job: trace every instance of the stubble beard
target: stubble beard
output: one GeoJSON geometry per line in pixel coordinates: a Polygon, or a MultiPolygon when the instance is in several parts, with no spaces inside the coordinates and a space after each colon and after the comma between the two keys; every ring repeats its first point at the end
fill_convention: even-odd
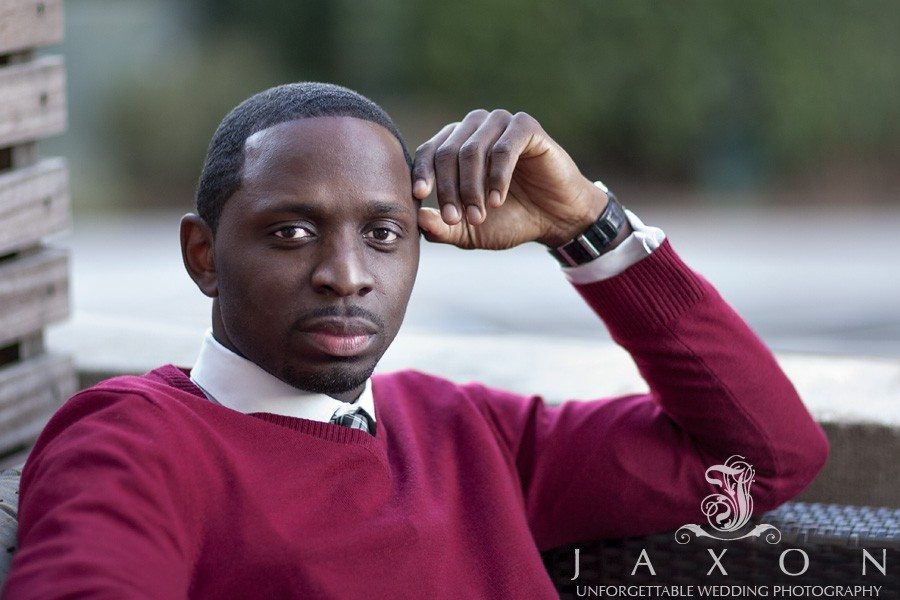
{"type": "Polygon", "coordinates": [[[281,378],[292,386],[305,391],[330,395],[343,393],[358,387],[363,384],[374,373],[375,365],[367,366],[356,366],[348,364],[340,359],[335,359],[332,364],[309,372],[301,373],[291,366],[285,366],[281,378]]]}

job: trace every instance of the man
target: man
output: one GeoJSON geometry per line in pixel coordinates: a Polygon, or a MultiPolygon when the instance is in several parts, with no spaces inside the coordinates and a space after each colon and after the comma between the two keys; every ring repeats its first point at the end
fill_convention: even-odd
{"type": "Polygon", "coordinates": [[[696,519],[698,502],[710,492],[704,469],[738,453],[756,467],[756,510],[767,510],[794,496],[812,480],[828,454],[826,440],[768,350],[704,279],[684,265],[660,230],[646,226],[586,177],[531,116],[475,110],[419,147],[414,162],[390,118],[370,100],[339,86],[305,83],[276,87],[250,98],[226,116],[211,142],[198,186],[196,211],[181,220],[184,266],[201,291],[212,299],[212,322],[193,370],[166,365],[142,376],[113,378],[73,397],[52,418],[35,445],[21,477],[20,543],[6,591],[7,598],[97,595],[112,597],[555,598],[538,551],[578,541],[667,530],[696,519]],[[652,392],[555,406],[478,384],[459,385],[418,371],[371,375],[401,325],[417,271],[421,230],[427,240],[467,248],[506,249],[529,241],[544,244],[564,265],[565,275],[633,357],[652,392]],[[418,205],[436,187],[440,211],[418,205]]]}

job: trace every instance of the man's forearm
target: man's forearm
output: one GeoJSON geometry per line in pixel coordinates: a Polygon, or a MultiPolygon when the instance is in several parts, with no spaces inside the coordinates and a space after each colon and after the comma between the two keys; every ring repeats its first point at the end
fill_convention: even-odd
{"type": "Polygon", "coordinates": [[[801,491],[821,468],[827,454],[827,442],[821,429],[814,421],[766,346],[706,280],[688,268],[666,241],[659,248],[618,277],[590,284],[575,285],[579,292],[606,323],[614,339],[630,352],[652,393],[669,417],[694,440],[696,446],[710,465],[739,453],[757,467],[757,508],[761,510],[775,506],[801,491]]]}

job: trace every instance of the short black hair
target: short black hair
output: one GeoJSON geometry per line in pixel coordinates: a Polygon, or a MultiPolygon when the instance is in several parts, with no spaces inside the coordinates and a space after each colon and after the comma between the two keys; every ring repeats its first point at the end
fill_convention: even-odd
{"type": "Polygon", "coordinates": [[[211,139],[197,186],[196,201],[197,212],[215,233],[222,209],[225,203],[241,186],[244,157],[243,149],[246,139],[257,132],[281,123],[304,118],[324,116],[349,116],[374,122],[388,129],[400,142],[407,163],[412,170],[413,162],[405,142],[391,118],[379,105],[355,91],[335,84],[316,82],[298,82],[276,86],[255,94],[238,105],[225,116],[211,139]]]}

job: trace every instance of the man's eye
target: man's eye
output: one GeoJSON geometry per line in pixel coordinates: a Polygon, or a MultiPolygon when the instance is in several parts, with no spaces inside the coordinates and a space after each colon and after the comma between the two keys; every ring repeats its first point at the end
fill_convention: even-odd
{"type": "Polygon", "coordinates": [[[398,240],[399,234],[388,228],[380,227],[372,229],[369,233],[376,241],[389,243],[398,240]]]}
{"type": "Polygon", "coordinates": [[[286,226],[276,231],[274,235],[286,239],[300,239],[311,236],[311,232],[307,228],[296,226],[286,226]]]}

